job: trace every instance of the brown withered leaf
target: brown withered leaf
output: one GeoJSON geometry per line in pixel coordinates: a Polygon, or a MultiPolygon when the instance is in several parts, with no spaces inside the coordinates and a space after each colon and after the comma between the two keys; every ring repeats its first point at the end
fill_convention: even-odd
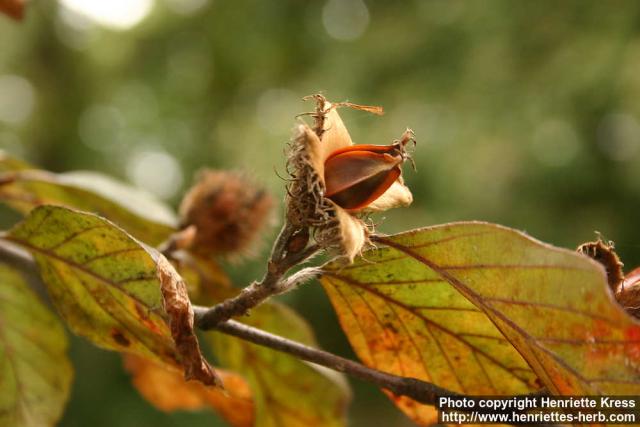
{"type": "Polygon", "coordinates": [[[146,400],[162,411],[169,412],[180,410],[189,410],[193,411],[210,408],[214,410],[230,424],[235,427],[249,427],[254,425],[254,408],[250,388],[244,379],[236,374],[222,370],[216,370],[224,385],[225,391],[215,388],[207,387],[200,383],[185,380],[180,371],[133,355],[125,355],[124,360],[125,368],[131,373],[134,386],[146,400]]]}
{"type": "Polygon", "coordinates": [[[185,380],[195,379],[207,385],[223,386],[221,379],[217,376],[214,370],[205,359],[201,353],[194,327],[194,312],[188,294],[186,284],[174,268],[163,256],[159,256],[156,261],[158,278],[160,282],[164,303],[165,310],[169,316],[169,322],[172,335],[185,370],[185,380]]]}
{"type": "Polygon", "coordinates": [[[24,16],[25,0],[0,0],[0,12],[5,14],[16,20],[22,20],[24,16]]]}

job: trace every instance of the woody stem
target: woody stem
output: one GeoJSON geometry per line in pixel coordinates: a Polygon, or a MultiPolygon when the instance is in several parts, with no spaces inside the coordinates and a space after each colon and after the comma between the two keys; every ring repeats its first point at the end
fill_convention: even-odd
{"type": "MultiPolygon", "coordinates": [[[[403,395],[425,404],[435,404],[438,396],[446,395],[448,396],[457,395],[457,393],[414,378],[398,376],[367,367],[355,361],[278,336],[233,320],[228,320],[216,324],[213,329],[271,349],[290,354],[308,362],[312,362],[349,375],[362,380],[373,383],[390,391],[397,395],[403,395]]],[[[208,309],[195,306],[194,310],[197,316],[208,309]]]]}
{"type": "Polygon", "coordinates": [[[200,312],[197,318],[198,327],[202,329],[212,329],[219,323],[238,315],[245,315],[247,311],[263,302],[271,296],[283,293],[293,288],[303,281],[309,278],[313,274],[303,275],[297,275],[297,280],[285,280],[284,276],[291,268],[303,262],[318,252],[321,248],[316,244],[309,245],[298,251],[290,250],[292,239],[304,230],[293,226],[289,222],[285,222],[273,246],[267,266],[267,270],[261,281],[253,283],[243,289],[236,297],[228,299],[206,310],[200,312]]]}

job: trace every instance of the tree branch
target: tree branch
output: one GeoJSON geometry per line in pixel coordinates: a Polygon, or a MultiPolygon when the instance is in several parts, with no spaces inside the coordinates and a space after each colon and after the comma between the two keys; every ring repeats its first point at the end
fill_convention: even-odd
{"type": "MultiPolygon", "coordinates": [[[[193,306],[197,325],[201,330],[210,330],[214,329],[226,334],[278,351],[293,355],[303,360],[308,361],[377,385],[397,395],[407,396],[419,402],[432,405],[436,403],[438,396],[460,396],[460,394],[427,382],[414,378],[398,376],[367,367],[355,361],[284,338],[241,323],[234,320],[227,320],[210,324],[205,321],[206,317],[214,310],[203,307],[193,306]]],[[[45,287],[36,272],[37,268],[33,259],[29,253],[5,241],[0,241],[0,260],[8,263],[27,274],[31,280],[39,287],[45,287]]],[[[317,274],[318,270],[314,268],[306,268],[284,280],[281,284],[289,289],[317,274]]],[[[527,395],[532,396],[548,395],[546,388],[527,395]]],[[[310,250],[299,253],[296,258],[306,259],[310,254],[310,250]]],[[[266,282],[269,287],[275,286],[279,280],[274,283],[266,282]]],[[[270,277],[268,272],[265,277],[270,277]]]]}
{"type": "Polygon", "coordinates": [[[284,275],[293,267],[300,264],[314,255],[321,249],[317,244],[308,245],[309,237],[305,229],[295,228],[290,223],[285,222],[273,246],[267,266],[267,271],[260,282],[254,282],[245,288],[235,297],[224,301],[202,312],[199,319],[199,326],[204,329],[212,329],[217,324],[230,319],[235,316],[246,314],[248,310],[258,305],[273,295],[281,294],[296,287],[311,276],[298,275],[294,281],[283,279],[284,275]],[[296,251],[296,246],[302,248],[296,251]]]}
{"type": "MultiPolygon", "coordinates": [[[[377,385],[388,390],[397,395],[403,395],[425,404],[435,405],[438,395],[455,396],[459,394],[415,378],[397,376],[367,367],[359,363],[328,352],[310,347],[238,322],[234,320],[229,320],[213,325],[213,329],[265,347],[293,355],[303,360],[329,368],[377,385]]],[[[195,307],[196,319],[208,311],[205,307],[195,307]]],[[[199,327],[206,330],[210,328],[204,327],[199,327]]]]}

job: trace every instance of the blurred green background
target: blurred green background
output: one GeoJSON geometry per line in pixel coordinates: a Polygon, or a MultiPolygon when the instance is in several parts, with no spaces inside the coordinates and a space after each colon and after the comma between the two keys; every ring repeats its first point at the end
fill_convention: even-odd
{"type": "MultiPolygon", "coordinates": [[[[570,248],[593,238],[595,229],[614,241],[628,268],[640,265],[640,63],[640,3],[633,1],[403,1],[324,0],[315,2],[247,0],[91,0],[33,1],[22,24],[0,16],[0,148],[52,171],[87,169],[103,172],[149,190],[175,206],[197,170],[204,167],[246,169],[281,199],[285,188],[273,169],[284,170],[283,151],[298,113],[313,109],[300,98],[321,91],[332,100],[385,106],[383,118],[341,109],[341,113],[356,143],[388,144],[409,126],[417,132],[416,173],[406,167],[405,176],[416,197],[412,208],[386,213],[379,230],[391,232],[457,220],[486,220],[521,229],[544,241],[570,248]]],[[[151,407],[133,390],[117,356],[75,339],[71,350],[77,372],[72,398],[60,426],[205,426],[223,425],[212,413],[161,414],[151,407]]],[[[285,299],[306,315],[325,349],[353,356],[318,285],[309,285],[285,299]]],[[[373,387],[354,381],[355,397],[350,413],[351,425],[409,426],[409,422],[373,387]]],[[[262,274],[261,258],[228,268],[239,285],[262,274]]],[[[3,210],[0,218],[5,228],[16,218],[3,210]]]]}

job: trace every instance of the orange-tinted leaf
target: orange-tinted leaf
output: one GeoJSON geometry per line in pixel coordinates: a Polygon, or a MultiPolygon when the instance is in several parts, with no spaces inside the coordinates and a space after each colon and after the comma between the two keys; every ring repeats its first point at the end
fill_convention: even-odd
{"type": "Polygon", "coordinates": [[[24,10],[25,4],[24,0],[0,0],[0,12],[4,13],[9,16],[17,20],[21,20],[24,15],[24,10]]]}
{"type": "MultiPolygon", "coordinates": [[[[322,281],[339,316],[342,325],[359,357],[367,364],[393,373],[421,378],[453,390],[473,394],[513,394],[536,388],[536,378],[522,358],[526,360],[545,386],[554,394],[637,394],[640,390],[640,325],[627,316],[611,298],[602,267],[583,256],[541,243],[517,231],[485,223],[459,223],[422,229],[377,240],[388,247],[368,252],[351,267],[340,262],[328,264],[322,281]]],[[[429,422],[429,410],[405,399],[399,399],[400,407],[419,422],[429,422]]]]}
{"type": "Polygon", "coordinates": [[[236,374],[224,371],[216,370],[224,384],[225,391],[216,388],[206,387],[202,383],[191,381],[186,381],[180,371],[132,355],[126,355],[124,359],[126,369],[132,374],[132,382],[144,398],[160,410],[167,412],[179,410],[197,410],[212,408],[234,427],[248,427],[253,426],[254,411],[249,387],[243,378],[236,374]]]}

